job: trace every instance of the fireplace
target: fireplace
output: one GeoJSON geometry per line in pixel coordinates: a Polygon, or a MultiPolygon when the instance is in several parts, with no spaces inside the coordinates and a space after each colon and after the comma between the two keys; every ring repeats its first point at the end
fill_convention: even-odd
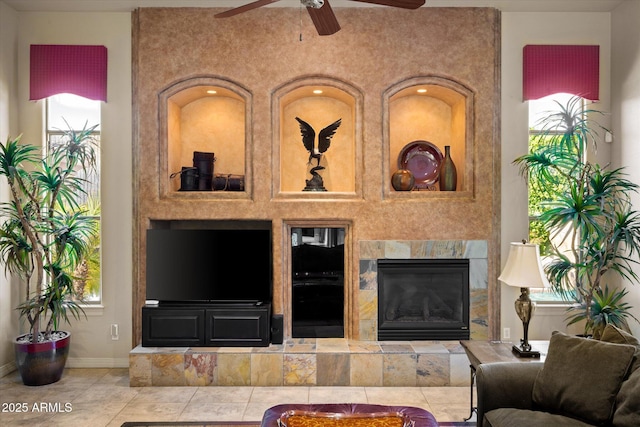
{"type": "Polygon", "coordinates": [[[377,261],[378,269],[378,340],[451,340],[470,339],[469,325],[469,259],[381,259],[377,261]]]}

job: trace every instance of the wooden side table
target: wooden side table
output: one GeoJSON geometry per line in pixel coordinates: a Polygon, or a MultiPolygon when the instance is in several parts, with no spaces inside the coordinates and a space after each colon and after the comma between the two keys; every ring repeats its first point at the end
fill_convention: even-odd
{"type": "Polygon", "coordinates": [[[548,351],[549,341],[529,341],[533,349],[539,351],[541,355],[539,358],[524,358],[516,356],[512,350],[513,342],[474,340],[459,341],[465,351],[470,362],[470,377],[471,381],[470,390],[470,416],[464,420],[469,420],[477,410],[473,405],[473,390],[475,383],[476,371],[479,365],[488,363],[507,362],[518,362],[527,363],[544,361],[548,351]]]}

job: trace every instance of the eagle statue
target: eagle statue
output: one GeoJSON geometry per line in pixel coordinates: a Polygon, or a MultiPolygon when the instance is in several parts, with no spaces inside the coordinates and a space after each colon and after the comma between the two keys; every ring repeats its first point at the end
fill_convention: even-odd
{"type": "Polygon", "coordinates": [[[310,170],[312,176],[312,180],[305,180],[307,185],[303,191],[327,191],[324,187],[322,178],[317,171],[325,169],[320,164],[322,156],[328,149],[331,143],[331,139],[335,135],[336,131],[341,124],[341,118],[321,130],[318,136],[317,147],[316,144],[316,134],[314,129],[306,122],[298,117],[294,118],[299,122],[303,145],[309,153],[308,165],[312,163],[313,158],[317,160],[317,165],[310,170]]]}

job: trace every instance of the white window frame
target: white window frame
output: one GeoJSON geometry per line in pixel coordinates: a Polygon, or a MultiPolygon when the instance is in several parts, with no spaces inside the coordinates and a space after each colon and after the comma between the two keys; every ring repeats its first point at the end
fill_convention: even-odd
{"type": "MultiPolygon", "coordinates": [[[[546,131],[535,126],[539,124],[541,118],[549,115],[550,112],[557,110],[557,105],[556,101],[562,105],[566,105],[570,98],[576,97],[576,95],[565,93],[558,93],[536,100],[528,100],[529,114],[529,118],[528,122],[529,128],[528,148],[531,144],[531,140],[546,131]]],[[[573,305],[573,303],[568,302],[558,295],[551,289],[532,289],[530,295],[531,299],[537,303],[545,305],[564,306],[573,305]]],[[[531,231],[531,223],[537,220],[538,216],[530,214],[528,205],[528,214],[529,234],[531,231]]],[[[582,98],[582,108],[585,112],[587,100],[582,98]]],[[[541,247],[541,255],[543,266],[545,263],[545,255],[541,247]]],[[[527,187],[529,195],[530,187],[528,182],[527,187]]],[[[550,133],[547,129],[546,134],[550,133]]]]}

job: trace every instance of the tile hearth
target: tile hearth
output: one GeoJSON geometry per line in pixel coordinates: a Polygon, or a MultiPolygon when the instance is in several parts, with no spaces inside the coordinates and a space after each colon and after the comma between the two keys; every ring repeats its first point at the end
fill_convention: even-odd
{"type": "Polygon", "coordinates": [[[130,385],[134,387],[157,386],[408,386],[463,386],[469,384],[469,370],[468,359],[458,341],[390,341],[382,342],[321,338],[288,339],[284,344],[266,347],[174,348],[147,348],[139,346],[130,351],[130,385]]]}

